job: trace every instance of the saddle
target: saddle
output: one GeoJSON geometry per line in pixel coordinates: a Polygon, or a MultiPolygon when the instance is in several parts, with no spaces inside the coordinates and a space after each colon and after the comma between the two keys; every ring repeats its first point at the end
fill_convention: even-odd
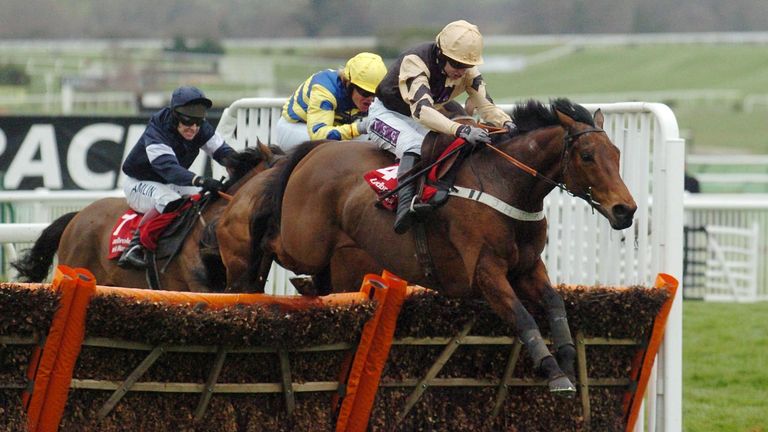
{"type": "Polygon", "coordinates": [[[417,185],[421,196],[430,195],[427,202],[434,207],[442,206],[448,198],[450,189],[454,184],[458,169],[462,162],[473,150],[471,146],[465,146],[465,140],[434,132],[430,132],[426,137],[422,145],[422,166],[428,166],[445,157],[442,161],[432,167],[427,174],[419,179],[417,185]],[[451,152],[460,147],[459,151],[451,152]],[[428,192],[430,188],[434,191],[428,192]]]}
{"type": "MultiPolygon", "coordinates": [[[[465,140],[448,135],[430,132],[425,138],[422,148],[422,159],[413,171],[417,172],[445,157],[442,161],[436,164],[424,175],[417,179],[417,190],[422,202],[427,203],[434,208],[441,206],[447,201],[451,187],[453,186],[460,162],[472,151],[471,147],[463,145],[465,140]]],[[[397,207],[397,196],[391,192],[397,187],[396,171],[397,165],[378,169],[364,174],[364,179],[379,197],[378,206],[394,211],[397,207]]]]}
{"type": "MultiPolygon", "coordinates": [[[[424,201],[436,207],[444,204],[448,198],[450,191],[454,184],[458,169],[465,158],[481,146],[466,145],[463,139],[439,133],[433,131],[427,134],[422,144],[421,151],[421,166],[429,166],[441,159],[444,159],[430,169],[427,176],[419,179],[418,188],[424,201]],[[428,201],[424,199],[427,194],[431,195],[428,201]]],[[[453,110],[451,118],[462,123],[476,123],[460,106],[453,110]]],[[[476,125],[488,130],[491,134],[505,132],[507,129],[481,124],[476,125]]]]}
{"type": "MultiPolygon", "coordinates": [[[[179,253],[187,236],[197,221],[200,214],[212,197],[208,194],[204,195],[196,194],[191,196],[176,210],[159,216],[140,228],[142,241],[147,253],[147,277],[149,286],[155,289],[159,289],[159,276],[179,253]]],[[[119,258],[129,241],[141,219],[141,215],[129,209],[117,222],[112,232],[109,259],[115,259],[119,258]]]]}

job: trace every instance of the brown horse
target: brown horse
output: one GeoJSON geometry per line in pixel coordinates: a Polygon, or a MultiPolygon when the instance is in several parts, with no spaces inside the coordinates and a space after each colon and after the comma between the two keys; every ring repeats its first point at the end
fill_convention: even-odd
{"type": "MultiPolygon", "coordinates": [[[[220,247],[220,256],[226,271],[227,291],[234,292],[244,292],[253,291],[264,292],[264,283],[257,286],[250,278],[249,268],[251,260],[251,241],[250,222],[253,209],[260,207],[260,200],[264,193],[264,188],[272,176],[279,171],[279,163],[272,168],[260,172],[250,178],[234,193],[231,201],[222,212],[216,227],[216,234],[220,247]]],[[[271,260],[263,261],[271,266],[271,260]]],[[[261,272],[268,273],[269,268],[261,272]]]]}
{"type": "MultiPolygon", "coordinates": [[[[116,261],[108,259],[111,232],[117,220],[128,208],[125,198],[105,198],[94,202],[78,212],[69,213],[53,221],[43,232],[32,247],[11,265],[18,271],[20,280],[31,282],[42,282],[47,276],[56,253],[60,264],[90,269],[99,284],[138,288],[148,288],[147,276],[144,270],[123,269],[117,266],[116,261]]],[[[159,275],[160,288],[168,290],[206,292],[223,290],[225,284],[224,271],[217,250],[207,253],[201,249],[201,240],[205,234],[206,226],[216,222],[227,203],[223,198],[209,202],[187,236],[179,253],[159,275]]],[[[274,156],[268,146],[259,143],[258,147],[246,149],[226,162],[230,178],[225,184],[228,192],[233,193],[250,178],[273,163],[274,156]]]]}
{"type": "MultiPolygon", "coordinates": [[[[276,235],[276,226],[273,209],[266,205],[274,191],[268,191],[268,185],[279,180],[279,166],[288,159],[282,158],[270,169],[259,173],[251,178],[235,193],[231,202],[222,213],[216,228],[216,235],[220,243],[220,255],[226,269],[227,281],[227,290],[235,292],[264,292],[264,288],[274,257],[268,245],[251,242],[251,228],[255,229],[257,238],[265,242],[276,235]]],[[[381,268],[377,266],[376,262],[360,249],[340,249],[335,252],[333,262],[346,267],[353,261],[360,272],[345,270],[335,272],[335,285],[341,287],[359,287],[365,273],[381,273],[381,268]]],[[[465,108],[455,101],[450,101],[441,108],[441,112],[449,118],[459,121],[471,119],[465,108]]],[[[291,280],[303,294],[317,293],[317,285],[302,278],[291,280]]],[[[320,140],[305,144],[302,151],[307,152],[311,149],[327,141],[320,140]]]]}
{"type": "MultiPolygon", "coordinates": [[[[252,223],[254,247],[253,266],[260,262],[259,252],[266,243],[283,266],[298,273],[321,275],[337,288],[351,278],[383,267],[412,283],[429,286],[448,296],[484,297],[497,314],[514,324],[534,363],[548,380],[551,392],[575,392],[569,376],[573,376],[575,351],[562,300],[551,284],[541,256],[546,240],[547,223],[542,214],[544,198],[557,186],[585,199],[618,230],[630,227],[637,207],[619,173],[619,151],[602,129],[604,117],[599,110],[593,118],[585,108],[560,98],[547,107],[533,100],[513,111],[513,118],[518,129],[513,135],[495,136],[493,145],[478,148],[459,166],[454,185],[469,189],[473,199],[453,197],[429,214],[423,224],[434,270],[432,278],[426,276],[414,236],[393,233],[393,213],[373,205],[377,196],[362,179],[363,173],[392,164],[392,157],[373,146],[358,142],[324,143],[294,154],[266,190],[280,225],[272,239],[262,240],[263,224],[252,223]],[[542,304],[547,312],[556,358],[545,345],[537,325],[519,298],[542,304]],[[352,255],[356,258],[354,265],[343,261],[352,255]],[[485,201],[478,201],[479,196],[494,197],[485,201]]],[[[356,284],[343,287],[354,290],[356,284]]]]}

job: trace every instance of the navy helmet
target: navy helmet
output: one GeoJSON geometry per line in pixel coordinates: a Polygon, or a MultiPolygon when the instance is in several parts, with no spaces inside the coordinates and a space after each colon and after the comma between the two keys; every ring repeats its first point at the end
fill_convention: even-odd
{"type": "Polygon", "coordinates": [[[212,106],[212,101],[205,97],[204,93],[199,89],[193,86],[181,86],[173,91],[171,99],[171,108],[176,112],[191,117],[204,118],[206,114],[206,110],[212,106]]]}

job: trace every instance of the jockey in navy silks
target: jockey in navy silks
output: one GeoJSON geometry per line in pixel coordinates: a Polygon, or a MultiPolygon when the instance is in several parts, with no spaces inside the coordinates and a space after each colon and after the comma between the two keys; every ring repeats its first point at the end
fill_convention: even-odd
{"type": "MultiPolygon", "coordinates": [[[[123,164],[122,170],[127,176],[123,188],[129,206],[135,211],[145,214],[140,224],[142,226],[158,216],[178,209],[184,202],[183,196],[198,193],[201,189],[216,192],[222,190],[223,184],[218,180],[197,175],[189,169],[201,149],[215,161],[224,166],[227,156],[236,153],[206,120],[206,112],[213,104],[197,87],[183,86],[173,90],[170,106],[163,108],[151,117],[145,130],[123,164]]],[[[144,268],[147,264],[138,229],[117,263],[120,267],[144,268]]]]}

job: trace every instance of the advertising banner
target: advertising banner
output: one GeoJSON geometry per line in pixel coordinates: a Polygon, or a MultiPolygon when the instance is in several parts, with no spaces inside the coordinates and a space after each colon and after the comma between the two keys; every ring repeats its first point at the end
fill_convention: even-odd
{"type": "MultiPolygon", "coordinates": [[[[120,169],[122,162],[145,129],[149,117],[68,117],[0,116],[0,188],[7,190],[30,190],[43,187],[52,190],[110,190],[118,188],[124,176],[120,169]]],[[[210,174],[210,163],[203,151],[190,169],[199,174],[210,174]]],[[[218,119],[208,119],[215,127],[218,119]]]]}

